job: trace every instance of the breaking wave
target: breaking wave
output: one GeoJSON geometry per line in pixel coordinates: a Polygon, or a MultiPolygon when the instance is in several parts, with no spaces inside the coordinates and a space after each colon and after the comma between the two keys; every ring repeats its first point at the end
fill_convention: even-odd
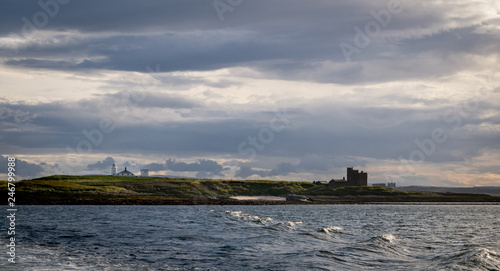
{"type": "Polygon", "coordinates": [[[329,226],[327,227],[322,228],[317,232],[321,232],[329,234],[335,232],[339,232],[343,231],[343,228],[341,227],[333,226],[329,226]]]}
{"type": "Polygon", "coordinates": [[[225,211],[229,219],[237,221],[243,221],[257,223],[261,224],[265,224],[272,221],[272,218],[269,217],[265,218],[261,218],[258,216],[248,214],[244,213],[241,211],[225,211]]]}
{"type": "Polygon", "coordinates": [[[391,243],[395,242],[397,239],[394,235],[390,234],[384,234],[380,236],[377,237],[381,240],[391,243]]]}
{"type": "Polygon", "coordinates": [[[227,210],[229,211],[225,211],[226,216],[231,220],[236,221],[240,221],[253,223],[268,226],[268,228],[272,230],[289,229],[295,229],[304,222],[300,221],[288,221],[276,220],[270,217],[262,218],[261,217],[245,213],[241,211],[231,211],[227,210]]]}
{"type": "Polygon", "coordinates": [[[474,248],[466,249],[465,250],[451,255],[439,256],[434,259],[433,264],[429,269],[440,270],[500,270],[500,255],[495,250],[479,247],[474,248]]]}

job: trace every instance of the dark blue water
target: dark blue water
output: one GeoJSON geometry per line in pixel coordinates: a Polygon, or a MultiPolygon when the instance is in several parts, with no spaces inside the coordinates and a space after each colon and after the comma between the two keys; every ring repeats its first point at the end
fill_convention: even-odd
{"type": "MultiPolygon", "coordinates": [[[[1,270],[500,270],[500,206],[446,205],[332,205],[328,206],[21,206],[17,213],[17,265],[8,264],[6,255],[0,264],[1,270]]],[[[3,238],[4,249],[7,239],[3,238]]],[[[5,218],[2,227],[6,229],[5,218]]]]}

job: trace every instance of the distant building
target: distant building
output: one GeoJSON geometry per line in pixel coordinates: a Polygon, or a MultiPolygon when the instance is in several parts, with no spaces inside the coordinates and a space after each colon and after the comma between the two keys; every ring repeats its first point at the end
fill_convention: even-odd
{"type": "Polygon", "coordinates": [[[351,167],[347,167],[347,180],[344,176],[342,180],[338,179],[339,180],[332,179],[329,183],[330,186],[338,187],[343,186],[367,186],[367,183],[368,177],[366,172],[355,170],[351,167]]]}
{"type": "MultiPolygon", "coordinates": [[[[126,167],[125,168],[123,171],[117,173],[117,169],[116,164],[113,164],[111,168],[111,175],[114,176],[126,176],[130,177],[137,176],[132,173],[133,172],[128,171],[126,167]]],[[[140,177],[148,177],[149,175],[149,170],[147,169],[141,169],[140,173],[140,177]]]]}
{"type": "Polygon", "coordinates": [[[129,177],[135,176],[134,174],[127,170],[126,166],[125,168],[126,169],[116,174],[116,176],[131,176],[129,177]]]}
{"type": "Polygon", "coordinates": [[[396,183],[394,182],[388,182],[388,187],[391,188],[396,188],[396,183]]]}

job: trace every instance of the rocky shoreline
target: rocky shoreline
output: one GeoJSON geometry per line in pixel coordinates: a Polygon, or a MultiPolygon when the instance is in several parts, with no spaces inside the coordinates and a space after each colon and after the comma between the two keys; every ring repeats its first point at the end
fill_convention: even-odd
{"type": "Polygon", "coordinates": [[[63,193],[52,193],[50,198],[48,195],[40,195],[40,193],[20,193],[19,200],[18,205],[324,205],[347,204],[383,204],[414,205],[437,204],[487,204],[500,205],[500,200],[492,201],[479,198],[465,198],[461,199],[455,198],[443,198],[439,199],[433,198],[423,198],[417,199],[413,198],[387,197],[342,198],[314,200],[316,199],[307,198],[280,200],[273,199],[269,200],[236,199],[228,197],[222,197],[218,198],[214,197],[202,198],[176,199],[150,198],[128,198],[102,197],[105,195],[100,195],[100,197],[88,197],[89,193],[73,193],[69,196],[63,193]]]}

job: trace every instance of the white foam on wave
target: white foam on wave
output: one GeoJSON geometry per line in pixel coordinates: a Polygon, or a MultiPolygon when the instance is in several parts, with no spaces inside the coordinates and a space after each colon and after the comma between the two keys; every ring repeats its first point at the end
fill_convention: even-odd
{"type": "MultiPolygon", "coordinates": [[[[99,255],[87,255],[83,252],[71,252],[63,247],[45,247],[37,245],[30,246],[23,246],[22,248],[23,254],[17,258],[17,262],[23,266],[25,270],[102,270],[109,270],[111,269],[102,268],[102,266],[109,266],[109,260],[99,255]],[[88,261],[90,257],[94,261],[88,261]],[[76,255],[73,253],[79,253],[76,255]]],[[[0,263],[0,269],[4,270],[3,267],[0,263]]],[[[128,269],[120,269],[124,271],[128,269]]]]}
{"type": "Polygon", "coordinates": [[[289,221],[275,220],[271,217],[261,218],[261,217],[244,213],[241,211],[225,211],[225,212],[229,219],[234,220],[247,222],[251,222],[268,226],[275,227],[283,229],[285,228],[290,229],[294,229],[303,223],[302,221],[289,221]]]}
{"type": "Polygon", "coordinates": [[[286,224],[286,226],[290,228],[294,228],[298,225],[302,224],[302,221],[287,221],[286,224]]]}
{"type": "Polygon", "coordinates": [[[343,230],[343,228],[342,227],[334,226],[327,226],[329,227],[325,227],[320,230],[322,232],[328,233],[335,232],[339,232],[343,230]]]}
{"type": "Polygon", "coordinates": [[[491,249],[483,248],[476,248],[468,249],[468,250],[446,256],[447,257],[440,258],[439,262],[433,264],[431,267],[434,268],[438,266],[447,270],[500,270],[500,255],[495,251],[491,249]]]}
{"type": "Polygon", "coordinates": [[[500,258],[498,254],[494,251],[489,249],[484,248],[480,248],[475,251],[474,251],[468,256],[468,260],[479,264],[491,267],[500,268],[500,258]]]}
{"type": "Polygon", "coordinates": [[[256,216],[244,213],[241,211],[225,211],[226,214],[230,216],[229,217],[233,219],[247,221],[260,223],[264,224],[271,221],[273,219],[268,217],[263,219],[258,216],[256,216]]]}
{"type": "Polygon", "coordinates": [[[398,239],[393,235],[391,234],[384,234],[380,236],[380,238],[391,243],[392,243],[398,239]]]}
{"type": "Polygon", "coordinates": [[[273,219],[269,217],[268,217],[264,219],[260,219],[261,222],[264,223],[270,222],[274,220],[273,219]]]}

